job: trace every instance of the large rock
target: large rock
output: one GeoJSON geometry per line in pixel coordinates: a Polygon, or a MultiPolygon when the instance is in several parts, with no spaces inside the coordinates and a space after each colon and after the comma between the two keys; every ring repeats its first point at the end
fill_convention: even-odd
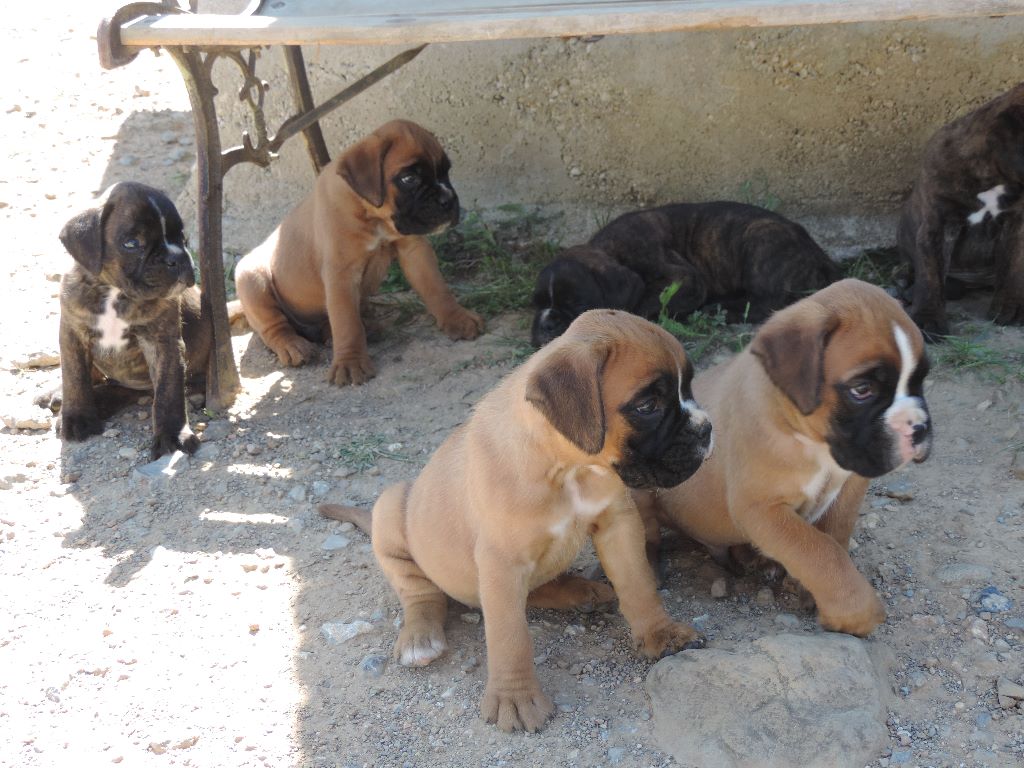
{"type": "Polygon", "coordinates": [[[862,768],[880,755],[889,741],[884,709],[890,694],[863,641],[847,635],[826,633],[819,635],[781,634],[738,645],[732,650],[711,649],[686,651],[658,662],[647,677],[646,688],[652,704],[655,733],[661,747],[683,766],[699,768],[844,768],[862,768]]]}

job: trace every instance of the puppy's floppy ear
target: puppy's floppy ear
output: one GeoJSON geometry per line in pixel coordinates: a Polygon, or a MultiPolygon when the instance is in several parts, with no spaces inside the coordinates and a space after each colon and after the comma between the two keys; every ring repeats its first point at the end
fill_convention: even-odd
{"type": "Polygon", "coordinates": [[[821,405],[825,350],[830,336],[839,324],[838,317],[821,304],[813,301],[805,301],[773,315],[760,329],[750,347],[751,353],[758,357],[772,382],[794,403],[803,415],[809,415],[821,405]]]}
{"type": "Polygon", "coordinates": [[[582,450],[591,455],[599,453],[603,446],[606,426],[601,388],[603,369],[610,351],[603,345],[582,345],[566,346],[550,356],[545,363],[531,374],[526,387],[526,399],[543,414],[555,429],[582,450]]]}
{"type": "Polygon", "coordinates": [[[109,212],[110,204],[106,202],[104,205],[82,212],[66,223],[59,234],[59,239],[74,259],[93,276],[101,272],[104,248],[103,228],[109,212]]]}
{"type": "Polygon", "coordinates": [[[383,139],[375,134],[371,134],[346,151],[340,159],[338,172],[356,193],[375,207],[380,207],[384,202],[386,195],[386,180],[384,176],[384,163],[385,157],[392,144],[391,139],[383,139]]]}

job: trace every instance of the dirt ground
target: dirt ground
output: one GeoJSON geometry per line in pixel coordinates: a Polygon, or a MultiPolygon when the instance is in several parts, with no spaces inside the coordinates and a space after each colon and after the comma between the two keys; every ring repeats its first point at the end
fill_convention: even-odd
{"type": "MultiPolygon", "coordinates": [[[[404,670],[388,660],[399,608],[362,535],[316,515],[319,499],[369,504],[388,483],[411,477],[480,396],[522,359],[526,317],[515,313],[488,318],[488,333],[475,342],[449,342],[423,317],[390,332],[371,349],[380,375],[357,390],[326,385],[326,363],[281,372],[261,343],[246,334],[233,339],[244,390],[228,413],[191,415],[206,426],[203,451],[173,481],[150,483],[135,471],[148,461],[149,426],[146,399],[110,422],[108,432],[83,444],[63,446],[49,429],[2,429],[0,468],[0,765],[383,766],[659,766],[676,764],[654,741],[643,681],[650,665],[633,656],[624,622],[615,611],[575,615],[533,610],[529,616],[541,682],[559,709],[541,734],[507,736],[482,722],[477,711],[487,672],[480,612],[453,605],[448,626],[451,653],[425,670],[404,670]],[[329,641],[322,625],[343,622],[362,632],[348,641],[329,641]]],[[[1024,711],[999,706],[995,681],[1024,679],[1024,456],[1021,404],[1024,391],[1024,332],[983,323],[984,296],[955,307],[956,326],[974,344],[939,355],[926,390],[937,434],[931,460],[873,483],[855,537],[854,559],[884,595],[890,617],[871,639],[891,650],[890,744],[870,765],[1019,766],[1024,760],[1024,711]]],[[[8,154],[0,183],[0,215],[8,251],[0,358],[0,414],[17,418],[46,418],[31,399],[57,379],[57,280],[70,261],[55,238],[62,224],[114,180],[135,179],[180,193],[195,155],[187,100],[171,60],[146,53],[129,68],[102,73],[90,34],[100,13],[69,0],[23,13],[2,54],[8,79],[0,97],[0,123],[8,154]]],[[[671,613],[702,627],[714,647],[784,631],[820,632],[791,593],[758,577],[727,577],[700,551],[680,542],[669,554],[665,599],[671,613]]]]}

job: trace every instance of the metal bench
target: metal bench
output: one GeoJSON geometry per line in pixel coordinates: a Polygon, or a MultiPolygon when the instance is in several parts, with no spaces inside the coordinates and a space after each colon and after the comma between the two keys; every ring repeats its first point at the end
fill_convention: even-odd
{"type": "Polygon", "coordinates": [[[109,69],[127,64],[144,48],[165,48],[178,64],[191,100],[197,140],[198,188],[198,248],[204,300],[214,324],[214,356],[207,391],[208,406],[217,410],[231,405],[239,386],[226,310],[221,226],[224,176],[237,163],[248,162],[266,167],[286,140],[302,132],[316,172],[331,160],[318,120],[413,59],[430,43],[602,35],[707,29],[1024,15],[1024,0],[519,0],[515,2],[476,0],[256,0],[238,15],[202,14],[180,8],[174,1],[129,3],[99,25],[98,38],[100,64],[109,69]],[[413,46],[321,104],[314,105],[301,45],[384,45],[413,46]],[[211,71],[218,57],[236,63],[244,80],[240,93],[253,112],[254,136],[244,132],[241,145],[223,150],[218,127],[211,71]],[[268,129],[262,108],[266,85],[256,74],[258,48],[283,45],[289,73],[295,112],[274,131],[268,129]]]}

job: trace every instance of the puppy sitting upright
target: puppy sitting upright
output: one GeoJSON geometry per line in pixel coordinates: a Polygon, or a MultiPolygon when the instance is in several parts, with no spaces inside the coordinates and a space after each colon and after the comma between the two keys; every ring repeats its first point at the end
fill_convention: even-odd
{"type": "Polygon", "coordinates": [[[173,203],[161,191],[138,183],[124,182],[112,186],[101,205],[71,218],[59,234],[62,242],[77,263],[63,277],[61,288],[60,348],[62,372],[61,437],[76,442],[104,431],[101,410],[94,384],[103,380],[133,390],[153,390],[152,416],[154,436],[151,447],[152,458],[177,450],[194,453],[200,442],[189,428],[185,397],[186,374],[190,384],[199,387],[205,379],[212,338],[211,322],[200,314],[200,292],[195,286],[194,266],[185,248],[182,221],[173,203]]]}
{"type": "Polygon", "coordinates": [[[333,356],[328,378],[336,385],[361,384],[374,376],[361,315],[366,300],[378,290],[392,260],[396,257],[411,286],[415,289],[442,330],[453,339],[475,339],[483,329],[482,318],[458,305],[439,272],[436,255],[424,235],[438,233],[459,220],[459,201],[448,179],[450,161],[434,136],[413,122],[398,120],[385,124],[345,152],[322,171],[311,194],[298,204],[264,243],[237,263],[235,276],[239,300],[247,321],[284,365],[301,365],[316,355],[317,345],[330,339],[333,356]]]}
{"type": "Polygon", "coordinates": [[[957,263],[977,255],[978,245],[984,240],[987,274],[984,282],[995,287],[989,314],[999,324],[1024,324],[1024,83],[1016,87],[939,129],[927,142],[920,172],[903,210],[898,229],[898,248],[913,269],[913,283],[910,292],[910,315],[929,337],[941,337],[949,333],[944,294],[948,279],[964,267],[979,266],[957,263]],[[959,232],[951,259],[946,256],[946,230],[953,226],[959,232]]]}
{"type": "Polygon", "coordinates": [[[800,225],[760,207],[730,202],[713,202],[697,204],[675,204],[627,213],[604,227],[587,244],[569,248],[538,275],[533,301],[536,310],[531,337],[534,346],[541,346],[562,333],[573,319],[587,309],[604,308],[622,309],[653,320],[660,313],[660,292],[674,282],[680,286],[665,308],[670,318],[681,319],[703,306],[719,303],[728,311],[730,321],[758,322],[770,313],[839,278],[838,268],[800,225]]]}
{"type": "MultiPolygon", "coordinates": [[[[590,535],[641,653],[652,659],[701,641],[692,627],[672,621],[663,608],[645,555],[643,526],[626,488],[661,488],[676,485],[698,469],[710,450],[711,424],[689,394],[692,370],[679,343],[661,328],[627,313],[603,310],[584,313],[558,341],[541,350],[481,400],[470,418],[440,446],[414,483],[392,486],[383,493],[372,511],[372,542],[378,561],[401,601],[405,619],[393,652],[403,665],[425,666],[446,651],[444,624],[448,595],[465,604],[482,607],[488,654],[488,678],[482,706],[483,717],[505,730],[539,730],[554,708],[536,678],[525,607],[565,608],[612,598],[607,586],[564,573],[590,535]]],[[[364,511],[324,506],[321,513],[367,526],[364,511]]]]}
{"type": "Polygon", "coordinates": [[[783,565],[814,597],[824,628],[867,636],[886,614],[870,583],[857,570],[846,551],[869,481],[910,461],[925,461],[931,446],[931,425],[922,385],[928,369],[922,334],[896,301],[878,287],[847,278],[771,316],[748,347],[731,361],[698,376],[693,385],[715,424],[716,446],[713,456],[685,484],[657,494],[635,494],[652,539],[658,530],[655,520],[677,528],[706,545],[719,562],[728,563],[728,547],[747,543],[783,565]]]}

